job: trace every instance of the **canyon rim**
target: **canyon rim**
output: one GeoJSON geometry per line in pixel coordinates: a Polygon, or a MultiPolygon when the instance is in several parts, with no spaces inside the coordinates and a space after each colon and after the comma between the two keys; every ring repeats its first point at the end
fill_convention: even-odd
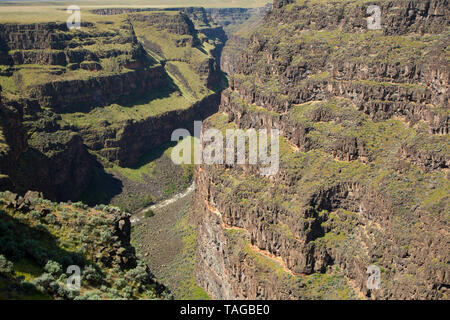
{"type": "Polygon", "coordinates": [[[343,0],[205,1],[126,1],[121,6],[105,0],[80,1],[76,3],[36,1],[0,3],[0,299],[275,300],[449,300],[449,162],[450,7],[447,0],[343,0]]]}

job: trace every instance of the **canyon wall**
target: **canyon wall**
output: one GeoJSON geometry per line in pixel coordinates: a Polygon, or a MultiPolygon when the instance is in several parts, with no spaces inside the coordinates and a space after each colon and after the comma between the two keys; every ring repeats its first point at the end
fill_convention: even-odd
{"type": "Polygon", "coordinates": [[[84,138],[84,142],[89,149],[98,151],[100,155],[111,161],[123,166],[132,166],[136,164],[145,151],[155,148],[170,140],[173,130],[180,128],[185,128],[193,133],[193,125],[194,121],[199,121],[206,118],[217,111],[217,108],[220,103],[220,93],[216,93],[208,96],[184,110],[179,110],[169,111],[159,115],[139,120],[129,120],[122,123],[120,127],[111,127],[105,126],[104,130],[98,130],[98,128],[90,127],[81,128],[80,133],[84,138]]]}
{"type": "Polygon", "coordinates": [[[12,299],[62,299],[67,300],[80,299],[84,300],[97,299],[166,299],[170,297],[170,292],[154,278],[148,267],[137,256],[130,242],[131,225],[130,215],[112,207],[100,206],[93,209],[79,203],[54,203],[43,198],[40,192],[27,192],[23,197],[8,191],[0,193],[0,207],[2,211],[0,222],[2,246],[0,252],[3,262],[7,262],[9,268],[1,268],[0,277],[3,285],[0,289],[1,300],[12,299]],[[68,289],[65,271],[75,265],[83,270],[79,290],[68,289]],[[34,268],[32,274],[27,270],[19,272],[23,263],[34,268]],[[117,282],[116,278],[129,279],[128,290],[121,282],[117,282]],[[24,273],[28,277],[25,281],[24,273]]]}
{"type": "Polygon", "coordinates": [[[208,43],[207,30],[221,27],[209,23],[203,9],[177,9],[178,12],[155,11],[147,12],[98,12],[100,18],[102,14],[119,15],[114,21],[97,20],[94,16],[85,20],[80,31],[70,31],[63,23],[0,24],[0,80],[3,85],[2,126],[4,145],[1,158],[2,188],[24,193],[30,189],[42,191],[45,197],[55,200],[77,200],[89,186],[96,171],[106,166],[132,167],[138,163],[142,155],[170,140],[172,131],[180,127],[190,129],[194,120],[201,120],[217,111],[219,103],[222,77],[215,59],[214,33],[210,33],[212,44],[208,43]],[[201,36],[197,28],[204,28],[206,33],[201,36]]]}
{"type": "Polygon", "coordinates": [[[448,272],[448,224],[445,217],[449,209],[448,195],[449,181],[448,99],[449,77],[448,53],[445,49],[448,38],[449,15],[447,1],[378,1],[384,22],[380,31],[367,30],[366,13],[367,5],[356,1],[331,2],[275,1],[274,10],[265,17],[263,25],[252,35],[247,48],[240,58],[230,82],[230,88],[223,92],[219,113],[209,118],[205,126],[226,129],[280,129],[280,169],[274,176],[260,176],[258,165],[197,165],[195,177],[197,188],[193,212],[198,228],[197,282],[216,299],[447,299],[450,276],[448,272]],[[381,286],[377,291],[367,287],[369,265],[375,265],[381,270],[381,286]]]}

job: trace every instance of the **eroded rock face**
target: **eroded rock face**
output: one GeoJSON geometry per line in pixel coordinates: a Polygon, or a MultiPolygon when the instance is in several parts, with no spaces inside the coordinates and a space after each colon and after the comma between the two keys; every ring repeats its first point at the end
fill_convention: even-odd
{"type": "MultiPolygon", "coordinates": [[[[2,138],[4,144],[5,142],[5,149],[2,148],[2,158],[5,162],[2,163],[2,169],[4,169],[7,173],[14,165],[20,156],[20,154],[26,150],[28,146],[27,136],[24,128],[22,124],[22,114],[19,110],[9,107],[3,104],[0,95],[0,107],[2,138]]],[[[0,94],[1,92],[1,86],[0,88],[0,94]]]]}
{"type": "Polygon", "coordinates": [[[198,227],[198,257],[196,275],[199,284],[215,299],[324,299],[324,291],[336,298],[409,299],[446,299],[448,294],[448,227],[444,217],[449,208],[448,195],[448,95],[449,79],[448,58],[443,41],[449,21],[437,11],[446,12],[445,1],[379,1],[386,18],[384,34],[367,32],[365,6],[353,1],[296,5],[293,1],[277,1],[261,28],[253,35],[230,80],[230,88],[223,92],[219,113],[209,118],[205,127],[251,129],[279,129],[281,134],[280,171],[269,178],[260,176],[258,165],[199,165],[195,175],[197,189],[194,213],[198,227]],[[381,290],[370,290],[367,286],[367,267],[373,263],[381,269],[381,290]],[[345,295],[335,286],[324,289],[315,282],[324,277],[339,279],[352,295],[345,295]]]}
{"type": "Polygon", "coordinates": [[[49,133],[43,132],[34,134],[31,143],[32,145],[22,157],[22,167],[21,172],[17,172],[14,176],[19,183],[18,187],[21,189],[32,189],[42,191],[46,197],[53,199],[68,200],[73,199],[77,199],[88,186],[92,178],[95,161],[94,157],[89,153],[80,135],[76,133],[67,131],[58,131],[54,133],[49,133]]]}
{"type": "MultiPolygon", "coordinates": [[[[447,255],[446,240],[442,238],[441,225],[434,212],[429,212],[417,207],[406,213],[406,217],[394,213],[399,209],[389,195],[356,183],[342,183],[307,194],[294,192],[294,187],[298,182],[297,177],[283,171],[262,189],[253,187],[252,183],[245,183],[246,193],[243,197],[236,194],[240,188],[234,188],[223,169],[204,166],[196,174],[197,194],[195,212],[197,218],[199,248],[196,273],[199,284],[215,298],[233,299],[303,299],[312,296],[295,283],[287,283],[281,280],[274,269],[266,270],[262,278],[261,267],[254,262],[254,253],[248,253],[248,246],[256,252],[260,250],[285,268],[285,272],[301,279],[306,275],[323,273],[332,266],[338,266],[344,270],[345,275],[355,283],[354,291],[361,297],[368,296],[379,299],[402,298],[441,299],[449,280],[444,261],[447,255]],[[382,290],[370,292],[366,285],[366,268],[375,262],[388,273],[382,276],[383,286],[382,290]],[[300,206],[300,212],[286,208],[277,201],[270,200],[270,195],[275,193],[282,199],[300,206]],[[412,283],[404,274],[417,274],[412,283]],[[236,229],[243,235],[234,240],[233,235],[236,229]],[[424,223],[423,227],[416,231],[415,223],[424,223]],[[245,240],[244,247],[235,244],[245,240]],[[430,261],[441,261],[439,267],[430,261]],[[413,219],[408,223],[403,219],[413,219]]],[[[241,169],[231,168],[234,176],[238,170],[240,178],[255,181],[255,173],[242,173],[241,169]]],[[[444,203],[437,203],[439,218],[448,205],[444,203]]]]}
{"type": "Polygon", "coordinates": [[[161,31],[164,30],[173,33],[181,35],[186,35],[195,33],[195,28],[191,20],[184,13],[180,13],[172,16],[165,14],[160,14],[156,13],[156,14],[151,15],[151,17],[144,15],[132,15],[131,18],[136,21],[144,22],[148,25],[156,26],[157,29],[161,31]]]}
{"type": "Polygon", "coordinates": [[[248,37],[258,26],[261,22],[265,14],[271,9],[271,5],[269,3],[267,6],[260,8],[211,8],[207,9],[210,19],[222,27],[226,36],[226,42],[224,41],[224,46],[221,51],[220,62],[220,66],[222,71],[230,75],[234,73],[241,52],[245,49],[246,45],[249,40],[248,37]]]}
{"type": "MultiPolygon", "coordinates": [[[[21,156],[28,148],[28,139],[26,131],[22,123],[22,111],[6,105],[2,101],[1,95],[0,96],[0,143],[1,147],[0,154],[0,190],[9,190],[15,188],[12,176],[17,170],[17,164],[21,156]]],[[[0,88],[0,94],[1,94],[1,87],[0,88]]]]}
{"type": "MultiPolygon", "coordinates": [[[[330,3],[312,3],[305,6],[295,5],[287,6],[295,2],[295,0],[281,0],[274,2],[274,7],[280,10],[275,10],[269,19],[274,19],[281,23],[287,23],[300,22],[305,29],[317,29],[315,30],[341,28],[347,32],[364,32],[367,28],[367,4],[359,3],[356,1],[347,1],[341,5],[337,5],[330,3]],[[326,6],[326,10],[322,9],[326,6]]],[[[440,33],[445,31],[448,26],[448,18],[445,18],[449,15],[448,1],[444,0],[427,0],[423,1],[407,0],[399,1],[380,1],[372,3],[380,7],[382,15],[382,24],[384,34],[388,35],[412,33],[440,33]]]]}
{"type": "Polygon", "coordinates": [[[30,97],[37,100],[41,106],[51,108],[56,112],[63,113],[72,112],[89,111],[96,107],[104,106],[120,100],[127,101],[134,99],[136,95],[142,95],[165,86],[169,86],[169,81],[167,75],[161,66],[157,66],[151,68],[138,70],[109,76],[94,77],[87,80],[69,80],[65,81],[51,82],[36,86],[31,93],[30,97]]]}
{"type": "Polygon", "coordinates": [[[136,164],[142,155],[147,151],[157,147],[170,140],[174,128],[185,128],[193,131],[193,125],[194,121],[203,119],[216,112],[220,101],[220,94],[213,94],[196,103],[191,107],[185,110],[180,110],[170,111],[160,115],[137,121],[129,120],[122,123],[120,127],[106,127],[100,131],[96,128],[87,127],[80,132],[84,138],[84,142],[90,149],[98,151],[101,155],[109,160],[117,163],[122,166],[132,166],[136,164]]]}
{"type": "Polygon", "coordinates": [[[66,24],[46,23],[38,23],[36,24],[2,24],[0,27],[0,39],[3,46],[1,49],[18,50],[27,50],[44,48],[55,49],[61,49],[65,40],[69,38],[64,32],[67,28],[66,24]]]}
{"type": "MultiPolygon", "coordinates": [[[[5,140],[5,148],[2,152],[0,172],[8,176],[2,180],[1,190],[16,190],[20,192],[24,192],[30,189],[41,190],[49,199],[72,199],[78,197],[88,185],[91,179],[94,160],[84,145],[80,135],[69,131],[62,131],[58,125],[49,118],[47,123],[43,117],[40,124],[37,119],[35,130],[30,139],[28,125],[24,123],[24,109],[29,111],[33,104],[27,105],[26,101],[14,102],[10,101],[5,105],[0,103],[2,122],[1,127],[5,140]]],[[[39,105],[34,106],[39,109],[39,105]]]]}
{"type": "MultiPolygon", "coordinates": [[[[425,19],[412,14],[411,19],[418,19],[411,22],[404,22],[405,30],[400,33],[400,28],[383,24],[383,30],[397,33],[384,37],[374,34],[368,35],[365,15],[354,15],[352,10],[365,12],[366,7],[350,2],[338,6],[329,4],[311,4],[311,6],[284,6],[279,10],[275,10],[266,17],[266,24],[276,26],[282,23],[285,27],[279,26],[280,37],[288,37],[290,33],[299,33],[299,39],[290,43],[282,43],[268,28],[252,37],[248,48],[241,58],[238,69],[240,73],[254,80],[250,82],[241,77],[235,77],[230,82],[230,87],[237,90],[245,100],[278,112],[286,111],[291,105],[338,95],[348,97],[362,110],[377,119],[395,116],[406,117],[407,121],[427,120],[430,124],[430,130],[434,133],[448,133],[448,116],[425,105],[430,102],[438,108],[446,108],[448,104],[448,93],[449,72],[448,65],[445,61],[445,39],[449,37],[443,31],[442,27],[449,23],[443,16],[430,14],[425,19]],[[424,32],[430,33],[422,40],[411,35],[418,32],[413,26],[427,28],[424,32]],[[269,88],[262,84],[266,81],[255,81],[257,77],[276,80],[269,88]],[[416,52],[411,46],[421,43],[416,52]],[[353,38],[348,38],[350,33],[354,33],[353,38]],[[318,35],[322,29],[322,37],[318,35]]],[[[406,8],[416,9],[421,6],[421,2],[403,2],[395,7],[390,1],[379,3],[384,17],[404,17],[406,8]]],[[[427,7],[441,7],[445,12],[443,1],[433,1],[427,7]]]]}
{"type": "Polygon", "coordinates": [[[450,156],[447,151],[446,146],[440,140],[434,137],[430,137],[423,135],[417,137],[411,141],[405,142],[401,149],[401,156],[403,157],[412,163],[422,168],[427,171],[430,171],[440,169],[448,169],[450,164],[450,156]],[[428,149],[420,148],[420,144],[425,143],[433,147],[428,149]]]}

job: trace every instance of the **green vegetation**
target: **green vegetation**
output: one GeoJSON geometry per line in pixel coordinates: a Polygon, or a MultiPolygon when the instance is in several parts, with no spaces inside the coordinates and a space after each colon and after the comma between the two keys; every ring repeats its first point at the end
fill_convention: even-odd
{"type": "MultiPolygon", "coordinates": [[[[177,146],[183,148],[183,144],[193,145],[194,138],[190,137],[180,141],[176,144],[172,142],[165,143],[160,147],[149,151],[142,157],[137,165],[130,168],[125,168],[115,165],[111,168],[106,169],[111,173],[116,172],[135,182],[139,182],[143,183],[147,178],[156,178],[158,173],[157,170],[158,163],[157,161],[163,157],[168,160],[171,159],[171,155],[174,147],[177,146]]],[[[193,178],[194,164],[180,164],[179,170],[182,176],[183,185],[179,186],[175,186],[172,184],[171,186],[177,190],[180,188],[186,188],[193,178]]]]}
{"type": "Polygon", "coordinates": [[[269,288],[275,284],[281,289],[292,290],[294,295],[304,298],[312,299],[339,300],[357,299],[355,294],[348,284],[342,272],[337,268],[331,269],[323,274],[301,275],[294,275],[286,270],[278,261],[259,252],[252,246],[250,246],[248,235],[245,231],[231,229],[226,231],[228,245],[228,249],[231,255],[231,259],[245,259],[245,265],[252,269],[245,272],[252,273],[269,288]]]}
{"type": "Polygon", "coordinates": [[[176,299],[185,300],[208,300],[210,299],[206,292],[202,288],[195,284],[194,274],[194,270],[196,258],[197,246],[197,233],[189,218],[189,204],[183,206],[180,213],[179,219],[171,229],[170,232],[182,237],[182,249],[171,262],[163,271],[161,278],[162,281],[169,284],[173,294],[176,299]]]}
{"type": "Polygon", "coordinates": [[[167,64],[167,69],[169,73],[173,78],[183,94],[190,101],[195,101],[205,96],[209,92],[202,83],[204,82],[199,75],[194,72],[191,65],[187,63],[183,62],[174,61],[167,64]]]}
{"type": "Polygon", "coordinates": [[[168,142],[157,148],[152,149],[144,154],[140,159],[136,165],[128,167],[122,167],[96,154],[98,159],[102,164],[104,170],[96,170],[93,180],[82,196],[83,201],[91,205],[102,203],[111,203],[127,211],[133,212],[140,209],[161,201],[169,197],[175,193],[181,192],[189,186],[193,180],[194,164],[189,164],[175,165],[171,158],[172,151],[175,146],[181,147],[185,144],[189,144],[193,147],[191,142],[195,138],[189,137],[177,143],[172,142],[168,142]],[[121,187],[116,190],[111,186],[120,181],[121,187]]]}
{"type": "MultiPolygon", "coordinates": [[[[311,224],[320,218],[321,234],[315,236],[308,244],[339,256],[355,257],[364,265],[375,263],[387,272],[387,279],[397,270],[381,252],[379,260],[373,261],[364,247],[356,244],[361,242],[361,235],[357,231],[360,227],[362,210],[354,212],[344,205],[335,211],[323,210],[311,200],[318,196],[327,197],[323,192],[347,184],[354,184],[359,192],[368,192],[384,200],[377,200],[395,221],[393,225],[396,240],[410,250],[421,243],[424,231],[423,224],[412,212],[413,208],[421,208],[437,219],[448,219],[448,191],[450,187],[446,170],[434,170],[424,164],[432,159],[444,163],[449,146],[447,137],[438,135],[430,136],[428,126],[422,121],[410,125],[397,118],[374,122],[369,116],[358,110],[350,100],[337,97],[328,100],[314,101],[294,106],[281,116],[281,121],[289,121],[290,125],[307,129],[303,134],[301,147],[307,146],[306,150],[298,150],[285,138],[280,139],[280,177],[288,177],[286,182],[268,179],[244,170],[224,170],[217,168],[213,172],[214,181],[221,181],[214,184],[217,203],[239,203],[241,212],[247,212],[249,217],[257,211],[264,221],[274,219],[270,211],[261,208],[274,208],[284,214],[276,222],[264,226],[265,232],[272,232],[277,239],[295,240],[299,233],[297,227],[305,226],[304,234],[311,232],[311,224]],[[356,141],[361,147],[358,158],[352,160],[336,158],[332,152],[346,146],[339,141],[356,141]],[[418,155],[416,159],[399,159],[399,154],[407,147],[411,155],[418,155]],[[305,212],[314,212],[314,217],[305,218],[305,212]]],[[[300,276],[293,281],[283,280],[283,265],[273,259],[254,251],[245,233],[238,230],[227,230],[229,248],[238,259],[242,259],[242,254],[251,261],[244,264],[253,266],[259,281],[265,281],[270,288],[273,283],[284,283],[281,287],[294,288],[299,296],[321,299],[327,298],[344,299],[360,297],[338,268],[307,276],[300,276]]],[[[237,96],[231,95],[231,105],[245,108],[245,117],[241,118],[241,123],[245,123],[247,116],[257,122],[260,117],[272,117],[277,120],[280,116],[257,106],[249,106],[237,96]]],[[[234,123],[229,123],[227,114],[216,114],[208,119],[208,125],[221,129],[236,128],[234,123]]],[[[368,233],[380,238],[380,227],[370,224],[366,226],[368,233]]],[[[440,268],[442,261],[432,268],[440,268]]]]}
{"type": "Polygon", "coordinates": [[[5,298],[41,299],[48,298],[85,299],[154,299],[159,297],[160,290],[150,276],[145,265],[138,261],[136,267],[132,266],[132,258],[124,242],[114,249],[114,223],[117,219],[118,209],[104,206],[94,209],[89,209],[82,203],[73,204],[55,203],[36,197],[29,197],[25,200],[10,193],[0,193],[0,224],[2,248],[0,250],[0,297],[5,298]],[[78,265],[82,269],[81,289],[77,291],[69,290],[66,285],[67,275],[65,271],[69,265],[78,265]],[[123,263],[124,254],[128,254],[130,266],[123,263]],[[129,280],[125,287],[117,282],[125,279],[129,280]],[[18,206],[22,201],[26,206],[18,206]]]}

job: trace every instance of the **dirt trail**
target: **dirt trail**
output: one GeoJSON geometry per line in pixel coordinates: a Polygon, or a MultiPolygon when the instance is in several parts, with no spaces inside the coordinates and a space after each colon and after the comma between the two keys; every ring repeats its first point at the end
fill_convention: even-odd
{"type": "Polygon", "coordinates": [[[186,190],[173,196],[173,197],[168,199],[161,202],[145,208],[141,210],[134,214],[130,221],[131,221],[132,226],[134,226],[140,223],[141,223],[146,212],[152,211],[156,211],[166,207],[192,194],[195,189],[195,183],[193,182],[186,190]]]}

